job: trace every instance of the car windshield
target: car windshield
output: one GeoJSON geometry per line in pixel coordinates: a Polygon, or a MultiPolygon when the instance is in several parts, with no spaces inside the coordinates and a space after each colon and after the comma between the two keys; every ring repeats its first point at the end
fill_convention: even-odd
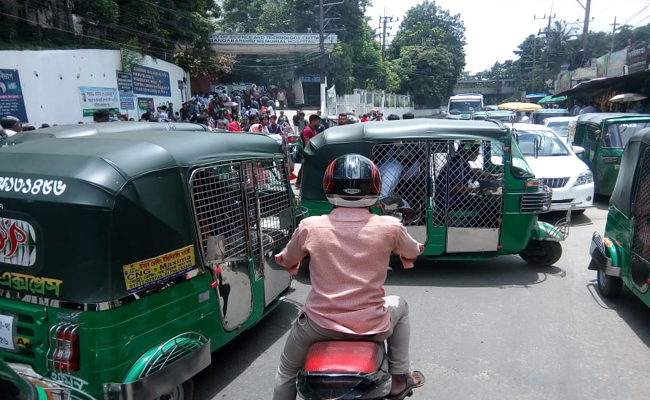
{"type": "Polygon", "coordinates": [[[535,156],[535,145],[537,142],[538,156],[567,156],[571,154],[563,142],[552,132],[541,130],[518,130],[517,132],[519,139],[518,143],[522,153],[526,156],[535,156]]]}
{"type": "Polygon", "coordinates": [[[631,137],[639,130],[650,126],[650,121],[642,121],[640,122],[622,122],[609,124],[606,129],[606,133],[603,137],[603,147],[610,148],[624,148],[631,137]]]}
{"type": "Polygon", "coordinates": [[[479,111],[481,107],[481,102],[477,100],[473,101],[466,100],[464,101],[453,101],[450,103],[449,114],[458,114],[465,113],[473,111],[479,111]]]}
{"type": "Polygon", "coordinates": [[[571,121],[558,121],[554,122],[549,122],[547,126],[548,127],[550,128],[561,137],[568,137],[568,130],[569,122],[571,121]]]}

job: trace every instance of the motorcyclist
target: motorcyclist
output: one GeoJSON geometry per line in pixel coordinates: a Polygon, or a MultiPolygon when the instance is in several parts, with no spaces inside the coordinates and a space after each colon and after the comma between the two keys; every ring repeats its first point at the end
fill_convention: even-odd
{"type": "Polygon", "coordinates": [[[302,221],[285,248],[274,259],[292,274],[297,274],[301,260],[308,255],[311,259],[309,268],[312,287],[301,313],[292,328],[284,348],[276,375],[273,400],[294,400],[297,393],[295,382],[296,375],[303,366],[310,346],[318,341],[360,339],[379,341],[387,340],[388,348],[389,371],[392,375],[392,385],[389,399],[402,399],[414,388],[424,385],[424,375],[418,371],[409,372],[410,363],[409,356],[410,327],[407,302],[398,296],[384,296],[380,288],[385,281],[391,253],[399,254],[404,268],[412,268],[416,257],[423,252],[423,246],[410,236],[398,219],[390,216],[380,216],[370,212],[369,207],[376,202],[381,190],[381,180],[378,168],[370,159],[357,154],[348,154],[335,159],[326,170],[323,185],[328,201],[335,206],[330,214],[306,218],[302,221]]]}

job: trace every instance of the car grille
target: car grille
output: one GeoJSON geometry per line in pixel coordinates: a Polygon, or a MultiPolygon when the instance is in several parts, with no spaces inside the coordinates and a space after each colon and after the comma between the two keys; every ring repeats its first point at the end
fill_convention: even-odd
{"type": "Polygon", "coordinates": [[[554,189],[559,188],[563,188],[567,183],[569,179],[568,177],[564,178],[540,178],[540,184],[542,184],[546,185],[550,188],[554,189]]]}

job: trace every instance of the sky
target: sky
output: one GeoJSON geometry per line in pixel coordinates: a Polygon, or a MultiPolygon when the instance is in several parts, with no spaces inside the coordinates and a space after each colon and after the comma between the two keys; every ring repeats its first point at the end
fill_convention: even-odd
{"type": "MultiPolygon", "coordinates": [[[[436,0],[435,4],[454,15],[459,14],[466,28],[466,65],[465,70],[474,73],[489,69],[494,63],[516,58],[513,51],[530,35],[546,29],[549,15],[560,21],[565,21],[576,28],[578,35],[582,34],[585,11],[581,4],[586,6],[586,0],[501,0],[436,0]]],[[[591,0],[589,31],[612,31],[615,16],[617,25],[626,24],[636,27],[650,24],[650,0],[591,0]]],[[[380,26],[380,16],[391,16],[402,21],[407,10],[423,2],[423,0],[372,0],[373,7],[369,8],[366,13],[372,20],[369,25],[376,29],[380,26]]],[[[396,35],[400,22],[393,22],[391,33],[396,35]]]]}

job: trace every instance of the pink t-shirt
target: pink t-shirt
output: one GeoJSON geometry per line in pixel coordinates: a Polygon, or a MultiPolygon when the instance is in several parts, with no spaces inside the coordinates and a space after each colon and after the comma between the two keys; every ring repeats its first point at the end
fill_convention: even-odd
{"type": "Polygon", "coordinates": [[[400,254],[404,268],[412,268],[414,259],[421,253],[422,245],[410,236],[400,221],[393,217],[374,215],[364,208],[339,208],[334,209],[331,214],[306,218],[302,221],[284,250],[280,254],[282,258],[280,263],[292,274],[296,274],[300,260],[306,256],[310,256],[310,275],[312,288],[303,307],[309,318],[321,327],[337,331],[362,335],[381,333],[390,330],[390,317],[384,303],[381,287],[385,281],[391,253],[400,254]]]}

